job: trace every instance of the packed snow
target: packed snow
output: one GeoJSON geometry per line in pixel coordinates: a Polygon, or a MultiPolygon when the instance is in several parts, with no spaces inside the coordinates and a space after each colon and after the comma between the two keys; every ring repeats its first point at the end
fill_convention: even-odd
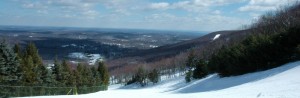
{"type": "Polygon", "coordinates": [[[212,40],[214,40],[218,39],[221,35],[222,34],[216,34],[212,40]]]}
{"type": "MultiPolygon", "coordinates": [[[[210,75],[203,79],[193,81],[189,83],[185,83],[184,76],[180,76],[175,78],[164,80],[154,85],[151,84],[146,87],[140,87],[137,85],[130,85],[126,86],[116,85],[111,85],[107,91],[102,91],[94,93],[89,94],[77,95],[71,95],[49,96],[42,96],[42,97],[47,98],[55,97],[56,98],[100,98],[98,97],[105,98],[161,98],[300,98],[300,76],[299,78],[300,70],[300,61],[297,62],[289,63],[277,68],[272,69],[265,71],[247,74],[239,76],[221,78],[216,74],[210,75]]],[[[40,98],[41,96],[37,96],[40,98]]]]}

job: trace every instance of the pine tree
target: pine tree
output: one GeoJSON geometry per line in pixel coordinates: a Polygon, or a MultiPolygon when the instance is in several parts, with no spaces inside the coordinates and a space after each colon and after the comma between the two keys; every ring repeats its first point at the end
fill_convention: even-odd
{"type": "Polygon", "coordinates": [[[191,50],[189,54],[186,62],[186,67],[187,65],[188,69],[191,69],[195,67],[197,61],[196,57],[195,52],[194,50],[191,50]]]}
{"type": "Polygon", "coordinates": [[[206,76],[208,73],[207,65],[204,60],[200,59],[202,60],[200,60],[197,62],[195,70],[193,70],[192,78],[193,77],[195,79],[199,79],[206,76]]]}
{"type": "Polygon", "coordinates": [[[42,66],[43,65],[42,60],[43,59],[39,56],[38,51],[35,45],[33,45],[35,44],[31,42],[27,45],[26,50],[26,51],[25,55],[28,56],[30,55],[32,57],[34,65],[37,66],[42,66]]]}
{"type": "Polygon", "coordinates": [[[83,79],[84,75],[83,77],[81,73],[83,73],[84,69],[83,70],[83,66],[80,62],[77,66],[76,70],[73,71],[74,76],[75,74],[76,84],[77,87],[83,86],[83,79]]]}
{"type": "Polygon", "coordinates": [[[101,82],[101,78],[99,73],[95,67],[92,67],[91,70],[93,74],[92,84],[96,86],[100,86],[101,82]]]}
{"type": "MultiPolygon", "coordinates": [[[[42,85],[45,78],[47,74],[47,70],[44,65],[43,66],[42,60],[38,53],[38,51],[34,44],[33,43],[29,43],[26,48],[25,51],[24,56],[22,58],[21,63],[22,69],[24,72],[26,79],[24,79],[25,83],[29,84],[30,85],[42,85]]],[[[15,51],[18,51],[18,46],[16,46],[15,51]]]]}
{"type": "Polygon", "coordinates": [[[145,86],[146,85],[146,81],[147,75],[145,70],[143,69],[145,68],[139,67],[138,69],[135,77],[137,81],[141,86],[145,86]]]}
{"type": "Polygon", "coordinates": [[[33,61],[31,56],[28,56],[28,57],[24,59],[24,65],[22,65],[22,71],[24,72],[24,76],[23,81],[26,85],[35,85],[37,82],[37,75],[34,71],[34,66],[33,61]]]}
{"type": "Polygon", "coordinates": [[[109,85],[109,75],[108,70],[105,65],[104,62],[99,62],[99,64],[98,69],[97,69],[100,75],[102,85],[107,86],[109,85]]]}
{"type": "Polygon", "coordinates": [[[185,79],[187,83],[191,81],[192,75],[192,71],[190,69],[186,74],[185,79]]]}
{"type": "Polygon", "coordinates": [[[22,58],[22,52],[21,48],[19,44],[15,44],[14,48],[13,46],[14,53],[16,53],[18,59],[21,60],[22,58]]]}
{"type": "Polygon", "coordinates": [[[44,85],[45,82],[47,77],[48,72],[48,68],[47,70],[46,67],[42,65],[43,66],[38,66],[34,68],[36,68],[35,71],[36,75],[37,73],[37,78],[39,85],[44,85]]]}
{"type": "Polygon", "coordinates": [[[63,74],[63,69],[61,65],[60,63],[59,65],[59,63],[56,58],[54,61],[54,66],[52,68],[52,73],[56,81],[56,84],[58,84],[62,85],[63,77],[62,72],[63,74]]]}
{"type": "Polygon", "coordinates": [[[155,84],[156,83],[158,83],[159,79],[159,74],[157,70],[155,69],[154,69],[149,73],[148,77],[151,82],[155,84]]]}
{"type": "Polygon", "coordinates": [[[93,86],[91,82],[91,81],[93,77],[91,76],[93,76],[92,73],[91,69],[89,68],[85,65],[83,67],[83,72],[81,72],[83,80],[83,84],[86,86],[93,86]]]}
{"type": "Polygon", "coordinates": [[[19,62],[15,53],[9,48],[5,42],[6,41],[4,41],[0,43],[0,83],[9,84],[11,84],[12,85],[17,83],[20,82],[22,75],[22,71],[21,73],[19,62]]]}
{"type": "Polygon", "coordinates": [[[55,79],[54,75],[53,75],[51,70],[47,69],[46,68],[47,71],[45,72],[47,72],[44,78],[43,77],[43,81],[44,85],[49,86],[56,86],[54,85],[55,83],[55,79]]]}
{"type": "Polygon", "coordinates": [[[62,70],[62,74],[61,72],[62,76],[62,80],[61,83],[67,86],[73,86],[74,85],[74,81],[72,75],[72,71],[69,64],[68,64],[66,60],[63,60],[62,65],[61,63],[62,70]]]}

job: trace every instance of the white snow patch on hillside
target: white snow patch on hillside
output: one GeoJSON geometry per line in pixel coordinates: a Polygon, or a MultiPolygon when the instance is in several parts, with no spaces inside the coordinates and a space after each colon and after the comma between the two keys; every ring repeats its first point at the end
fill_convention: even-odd
{"type": "MultiPolygon", "coordinates": [[[[79,52],[72,52],[74,53],[69,53],[68,57],[71,58],[78,59],[87,60],[87,63],[90,65],[94,65],[95,64],[99,61],[103,61],[104,57],[103,57],[99,54],[90,54],[79,52]]],[[[79,62],[74,62],[74,61],[71,63],[77,63],[79,62]]]]}
{"type": "Polygon", "coordinates": [[[102,91],[94,93],[89,94],[77,95],[71,95],[49,96],[37,96],[39,97],[52,98],[50,97],[57,98],[113,98],[300,98],[300,76],[299,78],[300,70],[300,61],[297,62],[289,63],[277,68],[272,69],[265,71],[247,74],[239,76],[221,78],[216,74],[210,75],[203,79],[199,80],[192,81],[191,83],[185,83],[184,76],[182,76],[175,78],[162,81],[155,85],[150,84],[149,86],[142,88],[137,85],[131,85],[127,86],[115,85],[110,86],[108,91],[102,91]]]}
{"type": "Polygon", "coordinates": [[[90,54],[87,56],[89,59],[88,65],[89,63],[89,65],[93,65],[96,64],[97,61],[103,61],[103,59],[101,55],[99,54],[90,54]]]}
{"type": "Polygon", "coordinates": [[[218,39],[221,35],[222,34],[216,34],[214,38],[211,40],[215,40],[218,39]]]}
{"type": "Polygon", "coordinates": [[[68,57],[70,58],[83,59],[87,59],[87,58],[84,53],[80,52],[72,52],[74,53],[69,53],[68,57]]]}

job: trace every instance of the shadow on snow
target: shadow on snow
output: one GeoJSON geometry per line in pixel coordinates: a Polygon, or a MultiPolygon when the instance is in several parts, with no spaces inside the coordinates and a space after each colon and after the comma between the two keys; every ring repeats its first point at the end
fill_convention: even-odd
{"type": "Polygon", "coordinates": [[[289,63],[281,66],[279,67],[264,71],[253,73],[246,74],[244,75],[228,77],[221,78],[216,74],[211,75],[203,79],[195,81],[185,86],[186,87],[176,88],[179,90],[175,90],[175,93],[193,93],[211,91],[220,90],[229,88],[240,85],[253,82],[266,78],[271,77],[277,74],[281,73],[285,71],[293,68],[299,65],[300,61],[297,62],[289,63]]]}
{"type": "Polygon", "coordinates": [[[154,84],[151,83],[145,87],[141,87],[141,86],[137,84],[133,84],[125,86],[123,86],[117,89],[149,89],[153,88],[156,89],[160,89],[164,90],[160,92],[164,93],[162,92],[181,93],[196,93],[203,92],[220,90],[229,88],[252,82],[258,81],[275,75],[298,66],[300,62],[300,60],[296,62],[290,63],[283,65],[279,67],[264,71],[246,74],[238,76],[227,77],[221,78],[216,74],[213,74],[206,77],[202,79],[193,81],[189,83],[186,83],[183,76],[176,78],[171,79],[162,81],[157,84],[152,85],[154,84]]]}

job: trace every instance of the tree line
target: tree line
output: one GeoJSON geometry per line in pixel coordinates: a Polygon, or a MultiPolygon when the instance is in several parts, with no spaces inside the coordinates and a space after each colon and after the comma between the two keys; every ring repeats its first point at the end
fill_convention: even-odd
{"type": "Polygon", "coordinates": [[[273,68],[289,62],[299,60],[299,53],[296,51],[299,51],[300,41],[299,37],[300,35],[300,27],[292,27],[288,31],[273,35],[261,35],[251,36],[240,43],[231,47],[223,47],[218,53],[213,56],[209,62],[208,66],[209,66],[211,72],[215,72],[219,73],[219,75],[224,77],[229,76],[239,75],[252,72],[261,71],[273,68]]]}
{"type": "Polygon", "coordinates": [[[248,28],[251,32],[250,36],[238,43],[232,44],[234,45],[224,46],[212,55],[211,58],[205,60],[200,58],[197,58],[193,52],[190,52],[189,56],[187,57],[186,64],[189,70],[186,74],[186,80],[188,83],[192,79],[197,79],[202,78],[209,74],[214,73],[218,73],[222,77],[234,76],[259,71],[261,71],[277,67],[285,63],[300,60],[300,39],[298,38],[300,35],[300,14],[299,12],[300,8],[300,4],[298,2],[292,6],[285,8],[279,10],[274,12],[270,12],[266,14],[261,16],[256,23],[254,23],[248,28]]]}
{"type": "Polygon", "coordinates": [[[66,94],[72,90],[73,90],[73,94],[77,94],[95,92],[101,90],[106,90],[109,83],[109,76],[108,71],[104,62],[99,62],[98,67],[90,67],[87,65],[79,63],[76,68],[71,68],[71,66],[66,59],[61,61],[54,59],[54,64],[51,68],[47,68],[43,63],[42,58],[38,55],[38,50],[35,46],[34,43],[30,43],[23,49],[17,44],[11,49],[5,41],[0,42],[0,79],[1,87],[0,95],[7,96],[21,96],[44,95],[53,95],[66,94]],[[36,89],[31,87],[41,87],[36,89]],[[32,91],[29,93],[25,91],[32,91]],[[66,87],[68,89],[62,89],[66,87]],[[53,88],[55,89],[48,89],[53,88]]]}
{"type": "Polygon", "coordinates": [[[126,85],[130,85],[131,84],[136,83],[142,86],[142,87],[145,86],[151,82],[154,84],[159,82],[160,80],[160,75],[158,70],[157,69],[153,69],[150,71],[146,71],[143,67],[139,67],[134,75],[132,76],[131,80],[127,81],[126,85]]]}

